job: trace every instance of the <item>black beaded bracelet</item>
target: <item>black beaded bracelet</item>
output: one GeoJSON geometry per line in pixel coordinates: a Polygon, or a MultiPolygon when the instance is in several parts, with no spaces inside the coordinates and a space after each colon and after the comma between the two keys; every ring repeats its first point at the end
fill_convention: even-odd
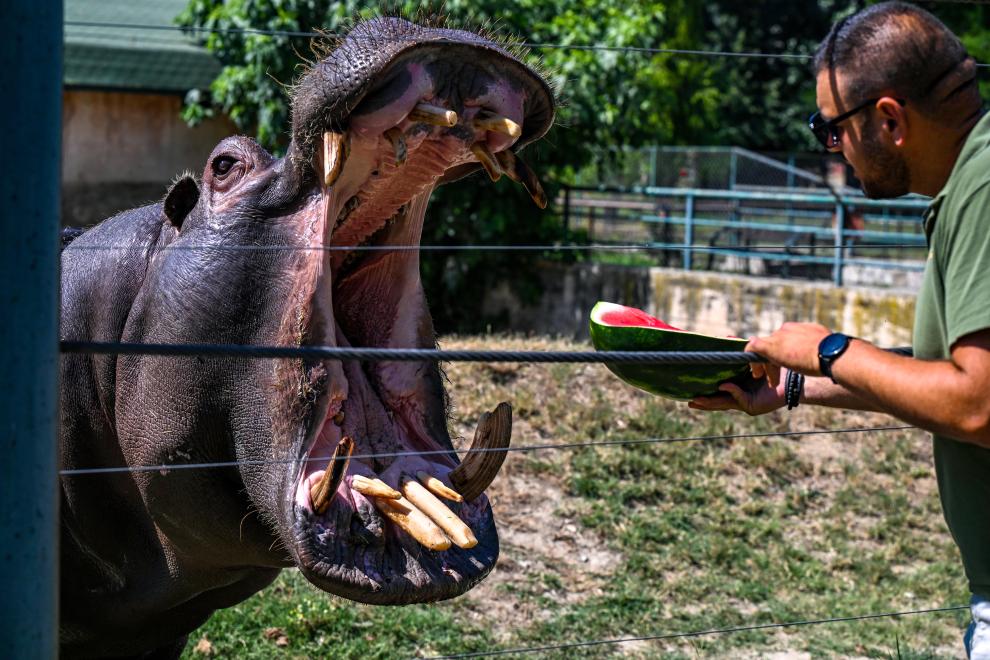
{"type": "Polygon", "coordinates": [[[799,405],[800,400],[803,390],[805,379],[804,375],[789,369],[785,384],[785,402],[788,410],[791,410],[799,405]]]}

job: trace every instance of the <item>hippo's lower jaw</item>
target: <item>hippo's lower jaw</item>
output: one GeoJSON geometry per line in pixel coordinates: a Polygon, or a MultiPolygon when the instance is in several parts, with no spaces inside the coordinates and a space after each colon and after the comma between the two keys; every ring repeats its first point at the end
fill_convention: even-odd
{"type": "MultiPolygon", "coordinates": [[[[436,344],[420,281],[418,250],[427,203],[435,185],[481,165],[494,180],[503,172],[527,187],[537,204],[546,204],[539,182],[510,149],[521,135],[532,91],[540,83],[523,79],[523,68],[493,56],[468,58],[471,51],[448,45],[415,49],[396,59],[381,76],[385,83],[370,91],[349,117],[347,131],[327,130],[308,162],[318,177],[310,208],[320,207],[302,232],[301,242],[330,246],[298,263],[304,305],[288,315],[285,325],[303,343],[389,347],[431,347],[436,344]]],[[[462,486],[471,499],[465,501],[449,487],[457,462],[447,433],[445,399],[436,363],[329,362],[307,366],[284,381],[304,382],[297,405],[317,391],[306,441],[301,444],[285,507],[291,532],[289,551],[306,577],[320,588],[357,601],[379,604],[402,604],[447,599],[465,591],[491,571],[498,556],[498,539],[488,499],[481,493],[495,475],[493,469],[462,486]]]]}

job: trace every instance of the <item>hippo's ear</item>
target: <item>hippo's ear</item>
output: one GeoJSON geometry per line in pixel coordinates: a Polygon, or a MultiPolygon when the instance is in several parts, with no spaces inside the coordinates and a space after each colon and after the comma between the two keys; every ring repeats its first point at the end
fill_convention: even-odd
{"type": "Polygon", "coordinates": [[[168,222],[178,229],[180,229],[185,218],[198,202],[200,192],[195,180],[192,176],[186,175],[180,178],[171,186],[164,200],[163,212],[168,222]]]}

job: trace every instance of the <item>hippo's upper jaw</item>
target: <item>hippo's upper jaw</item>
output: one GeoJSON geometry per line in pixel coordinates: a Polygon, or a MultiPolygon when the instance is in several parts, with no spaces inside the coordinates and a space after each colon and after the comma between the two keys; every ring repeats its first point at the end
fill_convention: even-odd
{"type": "MultiPolygon", "coordinates": [[[[302,81],[294,94],[293,141],[289,157],[312,188],[304,195],[307,223],[299,225],[298,243],[331,249],[305,251],[293,265],[295,286],[281,324],[282,342],[363,347],[435,347],[435,337],[420,280],[418,250],[427,203],[434,188],[482,165],[493,179],[503,173],[527,187],[537,204],[546,205],[540,184],[513,151],[545,134],[553,119],[553,96],[544,81],[502,48],[469,32],[419,27],[398,19],[379,19],[361,25],[302,81]],[[353,85],[355,67],[365,76],[353,85]]],[[[286,492],[281,513],[283,540],[297,566],[318,587],[354,600],[385,605],[448,599],[468,589],[494,567],[499,543],[490,507],[484,494],[458,503],[457,494],[443,490],[458,462],[452,447],[446,427],[446,399],[436,363],[344,362],[279,364],[276,408],[305,421],[285,434],[298,461],[285,475],[286,492]],[[424,456],[393,456],[397,452],[435,452],[424,456]]],[[[492,478],[483,483],[468,490],[481,492],[492,478]]]]}

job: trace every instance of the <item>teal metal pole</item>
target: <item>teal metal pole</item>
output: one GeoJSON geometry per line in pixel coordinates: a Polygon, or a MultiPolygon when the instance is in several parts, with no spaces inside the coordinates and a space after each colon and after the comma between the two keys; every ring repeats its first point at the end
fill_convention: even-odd
{"type": "Polygon", "coordinates": [[[844,238],[843,234],[844,228],[845,208],[841,203],[836,205],[835,218],[834,250],[833,277],[833,282],[835,286],[842,286],[843,279],[843,275],[842,271],[843,267],[844,250],[843,246],[844,238]]]}
{"type": "Polygon", "coordinates": [[[651,147],[650,164],[650,181],[649,185],[654,186],[658,186],[658,169],[659,149],[655,145],[651,147]]]}
{"type": "Polygon", "coordinates": [[[684,242],[685,248],[683,252],[683,268],[690,271],[692,268],[692,251],[693,243],[694,215],[694,196],[689,194],[686,198],[685,203],[685,233],[684,242]]]}
{"type": "Polygon", "coordinates": [[[730,152],[729,190],[734,190],[736,186],[737,176],[737,151],[735,147],[731,147],[730,152]]]}
{"type": "Polygon", "coordinates": [[[0,108],[0,124],[5,125],[0,197],[3,237],[0,241],[0,395],[0,633],[4,659],[55,658],[58,650],[57,419],[60,147],[61,143],[63,2],[5,2],[0,14],[7,31],[0,43],[0,86],[6,93],[0,108]]]}

